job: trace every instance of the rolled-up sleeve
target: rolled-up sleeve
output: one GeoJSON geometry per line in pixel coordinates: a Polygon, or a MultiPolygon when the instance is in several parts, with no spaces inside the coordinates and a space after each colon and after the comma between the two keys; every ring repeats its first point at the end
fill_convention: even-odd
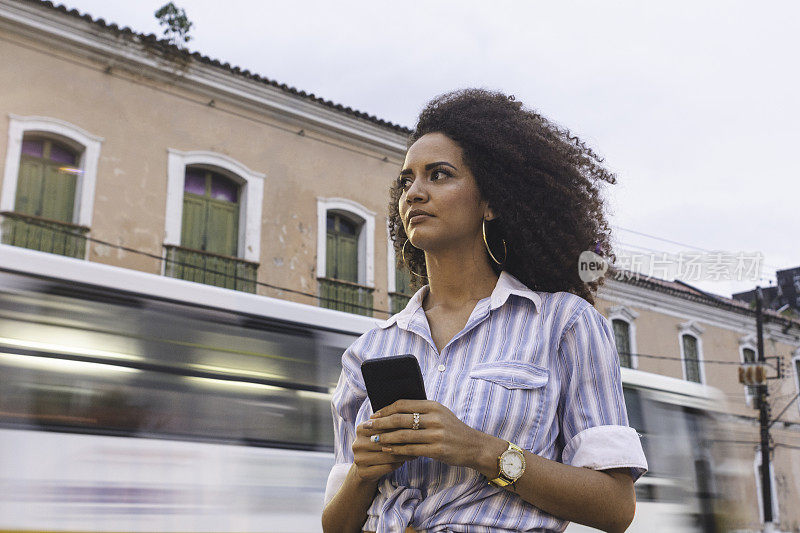
{"type": "Polygon", "coordinates": [[[366,393],[353,369],[357,365],[352,346],[344,353],[342,360],[343,366],[331,403],[334,433],[334,455],[335,463],[328,477],[325,494],[325,505],[330,501],[342,485],[353,462],[352,445],[355,439],[355,419],[366,397],[366,393]]]}
{"type": "Polygon", "coordinates": [[[631,476],[634,482],[649,469],[638,433],[629,426],[622,386],[620,366],[612,328],[607,319],[592,306],[587,306],[568,321],[560,341],[558,353],[559,369],[563,382],[559,406],[559,425],[563,445],[562,462],[574,466],[591,468],[597,470],[624,467],[629,467],[631,476]]]}

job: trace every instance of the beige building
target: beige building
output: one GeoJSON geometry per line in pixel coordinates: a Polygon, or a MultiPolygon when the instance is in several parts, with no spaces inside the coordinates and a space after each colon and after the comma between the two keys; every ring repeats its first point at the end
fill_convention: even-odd
{"type": "MultiPolygon", "coordinates": [[[[387,231],[388,188],[402,162],[408,130],[197,54],[188,54],[151,36],[144,36],[35,0],[0,0],[0,133],[0,212],[2,242],[97,262],[385,318],[406,300],[400,293],[408,282],[396,269],[387,231]]],[[[613,323],[623,366],[714,386],[725,394],[723,430],[714,443],[714,467],[735,482],[716,489],[738,502],[724,513],[730,529],[760,530],[759,484],[755,475],[759,437],[758,413],[737,377],[738,365],[755,354],[755,313],[743,303],[702,293],[684,284],[642,277],[608,282],[599,295],[597,307],[613,323]]],[[[773,417],[789,406],[772,428],[775,520],[782,531],[800,531],[800,428],[799,402],[789,402],[800,389],[800,322],[769,311],[764,330],[765,354],[782,357],[782,378],[769,381],[773,417]]]]}

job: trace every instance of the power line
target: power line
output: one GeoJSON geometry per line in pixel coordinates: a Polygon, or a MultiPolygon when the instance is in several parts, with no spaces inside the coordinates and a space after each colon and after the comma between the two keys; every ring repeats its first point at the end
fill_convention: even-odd
{"type": "MultiPolygon", "coordinates": [[[[52,231],[82,238],[89,242],[99,244],[131,253],[174,264],[194,268],[198,266],[179,261],[167,259],[158,255],[119,244],[115,244],[88,236],[79,235],[68,229],[59,227],[42,221],[25,217],[25,223],[43,228],[52,231]]],[[[204,272],[221,276],[227,278],[241,279],[247,283],[309,297],[320,301],[324,301],[347,304],[357,308],[381,313],[390,316],[395,314],[389,311],[367,306],[345,302],[332,298],[320,296],[309,293],[254,280],[250,280],[231,275],[225,272],[203,268],[204,272]]],[[[647,354],[626,354],[638,357],[662,360],[684,361],[689,360],[684,357],[647,354]]],[[[708,360],[704,359],[702,364],[742,365],[740,361],[730,361],[708,360]]]]}
{"type": "MultiPolygon", "coordinates": [[[[676,241],[656,236],[636,230],[634,230],[617,225],[613,225],[614,228],[634,234],[669,243],[700,251],[708,252],[712,253],[716,251],[705,248],[676,241]]],[[[762,262],[763,265],[776,270],[780,270],[784,268],[762,262]]],[[[661,252],[660,250],[650,250],[655,251],[661,252]]]]}

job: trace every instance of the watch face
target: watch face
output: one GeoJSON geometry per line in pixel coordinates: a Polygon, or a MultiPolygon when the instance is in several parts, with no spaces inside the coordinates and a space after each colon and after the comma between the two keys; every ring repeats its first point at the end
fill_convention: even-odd
{"type": "Polygon", "coordinates": [[[522,454],[515,450],[507,450],[501,457],[500,466],[503,473],[510,478],[515,479],[521,476],[524,470],[525,464],[524,458],[522,454]]]}

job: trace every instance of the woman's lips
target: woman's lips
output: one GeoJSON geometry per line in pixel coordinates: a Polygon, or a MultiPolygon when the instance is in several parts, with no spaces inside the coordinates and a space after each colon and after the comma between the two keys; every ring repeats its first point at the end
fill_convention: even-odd
{"type": "Polygon", "coordinates": [[[419,214],[421,215],[416,215],[410,218],[409,221],[409,225],[417,223],[432,217],[429,215],[423,215],[419,214]]]}

